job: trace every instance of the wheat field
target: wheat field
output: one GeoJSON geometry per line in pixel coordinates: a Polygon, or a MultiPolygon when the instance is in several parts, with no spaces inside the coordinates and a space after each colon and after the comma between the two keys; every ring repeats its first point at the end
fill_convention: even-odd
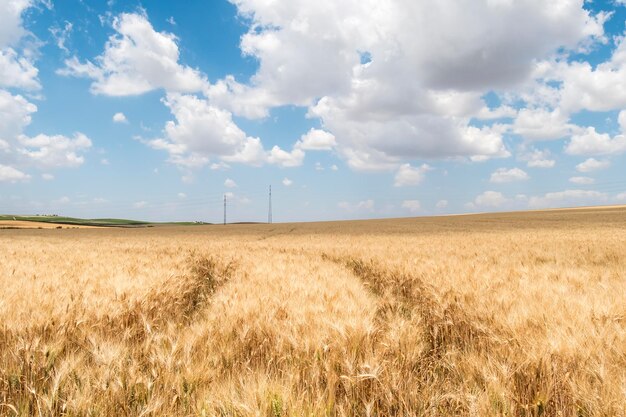
{"type": "Polygon", "coordinates": [[[354,222],[142,228],[138,229],[0,230],[0,415],[7,416],[450,416],[626,416],[626,207],[565,210],[354,222]]]}

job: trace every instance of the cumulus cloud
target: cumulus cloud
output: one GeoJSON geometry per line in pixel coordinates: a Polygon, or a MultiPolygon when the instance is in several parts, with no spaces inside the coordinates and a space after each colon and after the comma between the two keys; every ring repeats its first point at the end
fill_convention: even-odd
{"type": "Polygon", "coordinates": [[[84,161],[83,153],[91,147],[91,140],[85,135],[81,133],[76,133],[71,137],[60,135],[50,135],[41,133],[32,137],[24,134],[24,130],[31,122],[31,115],[37,111],[37,107],[20,95],[15,95],[0,89],[0,151],[0,164],[11,167],[18,171],[31,167],[46,169],[80,166],[84,161]]]}
{"type": "Polygon", "coordinates": [[[0,28],[0,161],[2,181],[24,181],[32,176],[26,172],[33,168],[45,170],[62,167],[75,167],[81,165],[84,161],[83,153],[91,147],[91,141],[83,134],[79,132],[70,137],[63,135],[55,135],[40,133],[34,136],[25,135],[24,131],[32,121],[32,115],[37,112],[37,106],[19,94],[14,94],[2,88],[18,89],[32,91],[41,88],[38,78],[38,70],[33,63],[38,54],[37,49],[39,44],[35,37],[23,28],[22,14],[35,3],[27,0],[0,0],[0,14],[2,21],[0,28]]]}
{"type": "Polygon", "coordinates": [[[0,165],[0,182],[17,182],[29,180],[31,176],[10,166],[0,165]]]}
{"type": "MultiPolygon", "coordinates": [[[[512,88],[529,79],[537,61],[546,58],[559,49],[576,49],[595,40],[603,40],[603,15],[592,16],[578,0],[561,1],[558,6],[537,0],[521,2],[504,2],[482,1],[449,5],[402,0],[337,2],[326,0],[311,3],[306,0],[265,2],[256,0],[232,0],[250,23],[250,30],[241,39],[242,52],[259,60],[259,69],[247,85],[228,77],[209,88],[209,97],[237,114],[245,116],[266,116],[268,107],[290,104],[309,106],[309,116],[319,118],[325,130],[335,136],[338,152],[353,169],[395,169],[409,158],[471,157],[476,161],[509,155],[502,138],[505,127],[495,124],[479,128],[471,125],[472,118],[487,120],[515,116],[515,110],[508,105],[488,109],[481,97],[487,90],[512,88]]],[[[549,133],[531,133],[532,125],[524,133],[544,136],[549,133]]],[[[523,131],[522,118],[517,126],[523,131]]]]}
{"type": "Polygon", "coordinates": [[[2,24],[0,27],[0,47],[17,43],[26,33],[26,32],[22,24],[22,14],[24,10],[31,6],[32,1],[26,0],[7,0],[0,2],[0,15],[2,15],[2,24]]]}
{"type": "Polygon", "coordinates": [[[124,113],[120,112],[114,114],[112,120],[116,123],[128,123],[128,121],[124,113]]]}
{"type": "Polygon", "coordinates": [[[312,150],[323,151],[332,150],[336,145],[335,135],[320,129],[316,129],[312,128],[304,135],[302,135],[301,139],[296,143],[296,147],[298,147],[304,150],[312,150]]]}
{"type": "Polygon", "coordinates": [[[421,205],[419,201],[417,200],[404,200],[401,205],[401,207],[408,210],[412,213],[416,213],[417,212],[421,209],[421,205]]]}
{"type": "MultiPolygon", "coordinates": [[[[292,167],[301,165],[305,155],[301,149],[295,148],[289,152],[275,146],[269,151],[265,151],[259,138],[249,137],[237,125],[233,120],[230,112],[214,106],[206,100],[193,95],[174,93],[169,93],[163,101],[174,116],[175,120],[167,122],[164,129],[164,137],[145,141],[146,144],[155,149],[168,151],[171,162],[181,167],[190,168],[203,166],[209,163],[212,158],[218,158],[227,163],[231,162],[259,166],[265,163],[274,164],[283,167],[292,167]]],[[[216,168],[222,167],[217,163],[216,168]]]]}
{"type": "Polygon", "coordinates": [[[31,57],[26,57],[22,56],[12,48],[5,48],[4,50],[0,49],[0,87],[11,87],[20,88],[28,90],[36,90],[42,87],[37,78],[39,70],[35,67],[31,57]]]}
{"type": "Polygon", "coordinates": [[[166,32],[156,32],[144,13],[123,13],[113,19],[113,29],[117,32],[108,39],[103,53],[93,61],[81,62],[76,56],[65,61],[65,67],[58,72],[63,75],[86,77],[92,79],[91,89],[92,93],[113,96],[137,95],[161,88],[171,92],[194,92],[203,90],[207,83],[205,78],[198,70],[179,64],[179,50],[176,36],[166,32]]]}
{"type": "Polygon", "coordinates": [[[490,178],[490,182],[495,183],[504,183],[516,181],[520,181],[529,179],[528,174],[524,171],[518,168],[514,168],[508,169],[504,168],[500,168],[491,174],[490,178]]]}
{"type": "Polygon", "coordinates": [[[595,182],[593,178],[581,176],[574,176],[576,177],[571,177],[569,178],[569,182],[582,185],[587,185],[592,184],[595,182]]]}
{"type": "Polygon", "coordinates": [[[267,161],[271,164],[274,164],[283,167],[296,167],[302,165],[305,154],[301,149],[296,148],[289,152],[284,150],[277,146],[273,146],[267,157],[267,161]]]}
{"type": "Polygon", "coordinates": [[[597,133],[594,127],[588,127],[585,131],[580,134],[574,135],[566,147],[565,152],[572,155],[609,155],[620,154],[626,152],[626,136],[622,134],[611,138],[607,133],[597,133]]]}
{"type": "Polygon", "coordinates": [[[497,208],[501,207],[511,201],[502,194],[502,193],[494,191],[486,191],[474,198],[474,201],[465,206],[469,208],[473,208],[477,207],[484,208],[497,208]]]}
{"type": "MultiPolygon", "coordinates": [[[[338,138],[338,151],[353,169],[362,170],[389,169],[397,167],[403,159],[428,157],[435,158],[465,156],[483,160],[489,158],[510,156],[501,136],[506,129],[503,125],[485,126],[480,128],[468,125],[468,120],[453,118],[444,115],[409,111],[396,114],[393,109],[376,109],[382,114],[371,114],[373,110],[352,107],[358,102],[365,100],[360,97],[343,98],[325,97],[309,110],[310,115],[322,119],[326,128],[338,138]]],[[[373,96],[371,106],[379,106],[379,101],[373,96]]],[[[402,100],[399,96],[388,100],[402,100]]],[[[369,90],[361,94],[372,94],[369,90]]],[[[363,84],[363,89],[369,88],[363,84]]]]}
{"type": "Polygon", "coordinates": [[[409,163],[401,165],[396,174],[394,180],[394,187],[412,186],[419,185],[423,181],[426,172],[427,172],[433,169],[428,164],[423,164],[419,167],[412,167],[409,163]]]}
{"type": "Polygon", "coordinates": [[[606,160],[597,160],[594,158],[590,158],[575,166],[579,172],[590,172],[607,168],[611,165],[610,161],[606,160]]]}
{"type": "Polygon", "coordinates": [[[626,134],[626,110],[621,110],[618,116],[618,122],[621,128],[623,134],[626,134]]]}
{"type": "Polygon", "coordinates": [[[440,200],[436,203],[435,207],[439,209],[442,209],[447,207],[448,205],[448,201],[446,200],[440,200]]]}
{"type": "Polygon", "coordinates": [[[224,186],[228,188],[233,188],[237,187],[237,185],[235,181],[229,178],[227,178],[224,182],[224,186]]]}
{"type": "Polygon", "coordinates": [[[282,184],[287,187],[291,186],[293,183],[293,181],[286,177],[282,179],[282,184]]]}
{"type": "Polygon", "coordinates": [[[25,10],[32,6],[32,2],[28,0],[6,0],[0,2],[0,16],[2,16],[2,23],[0,26],[0,87],[9,88],[19,88],[29,90],[36,90],[41,88],[38,78],[38,70],[33,63],[36,56],[36,51],[31,49],[31,45],[24,45],[22,40],[28,32],[24,29],[22,21],[22,15],[25,10]]]}
{"type": "Polygon", "coordinates": [[[594,68],[587,62],[575,62],[562,66],[560,75],[562,83],[560,106],[567,112],[572,113],[585,109],[592,111],[606,111],[626,108],[626,41],[623,36],[617,38],[617,44],[612,56],[608,61],[601,63],[594,68]]]}
{"type": "Polygon", "coordinates": [[[18,153],[26,158],[30,162],[37,166],[45,168],[64,167],[76,167],[83,164],[85,158],[79,153],[89,148],[92,144],[89,138],[81,133],[77,133],[71,138],[61,135],[52,135],[40,134],[33,137],[20,136],[19,143],[23,146],[17,149],[18,153]]]}
{"type": "Polygon", "coordinates": [[[524,153],[520,155],[519,160],[526,161],[528,168],[551,168],[555,166],[555,160],[550,158],[551,153],[548,149],[542,150],[536,149],[532,149],[530,152],[524,153]]]}
{"type": "Polygon", "coordinates": [[[591,36],[603,36],[602,23],[582,8],[580,1],[565,1],[555,5],[536,0],[521,2],[504,2],[480,1],[471,4],[457,3],[454,8],[447,4],[433,4],[407,0],[365,1],[350,0],[339,3],[327,0],[312,3],[304,0],[269,2],[254,0],[233,0],[240,12],[252,20],[251,30],[242,38],[242,51],[260,60],[260,68],[255,77],[254,83],[287,102],[306,102],[313,97],[346,91],[350,86],[353,68],[360,63],[359,51],[367,51],[371,57],[372,72],[394,69],[400,86],[410,72],[427,88],[470,90],[508,86],[525,78],[531,70],[533,59],[543,56],[562,46],[573,48],[591,36]]]}
{"type": "Polygon", "coordinates": [[[520,135],[525,139],[532,141],[559,139],[568,136],[576,126],[568,124],[569,116],[563,113],[558,109],[550,111],[542,108],[525,108],[520,110],[512,126],[513,132],[520,135]]]}
{"type": "Polygon", "coordinates": [[[608,195],[601,192],[590,190],[566,190],[564,191],[548,193],[542,196],[537,196],[529,198],[529,206],[533,208],[547,208],[556,207],[575,206],[583,204],[590,205],[598,204],[607,201],[608,195]]]}
{"type": "MultiPolygon", "coordinates": [[[[268,163],[286,167],[301,166],[306,151],[333,150],[354,170],[402,170],[407,161],[422,158],[466,158],[475,162],[511,156],[502,135],[516,133],[528,140],[557,139],[579,131],[569,122],[568,89],[576,79],[574,65],[547,65],[555,56],[588,49],[595,42],[607,42],[603,29],[608,13],[593,14],[583,8],[581,0],[567,0],[553,4],[538,0],[518,2],[482,0],[451,5],[398,0],[334,1],[278,0],[271,2],[256,0],[231,0],[250,28],[240,40],[241,53],[258,61],[258,71],[248,80],[238,80],[230,74],[212,83],[198,70],[180,63],[178,39],[171,33],[155,31],[144,12],[120,14],[112,20],[116,33],[109,38],[101,55],[89,62],[70,57],[61,73],[92,78],[92,93],[111,95],[130,95],[163,88],[168,94],[164,101],[178,120],[168,123],[164,137],[146,141],[154,148],[168,151],[172,162],[189,168],[209,164],[212,159],[256,165],[268,163]],[[275,146],[266,152],[259,138],[246,136],[233,121],[232,115],[254,119],[268,117],[272,108],[285,105],[307,106],[307,117],[318,119],[321,128],[308,131],[290,150],[275,146]],[[486,92],[496,90],[524,100],[526,107],[517,112],[514,99],[491,107],[483,98],[486,92]],[[176,103],[185,101],[190,117],[175,109],[176,103]],[[202,117],[195,110],[193,100],[203,101],[202,117]],[[563,88],[546,84],[558,75],[563,88]],[[201,125],[217,127],[214,131],[196,129],[201,125]],[[205,94],[202,98],[182,94],[192,92],[205,94]],[[502,124],[505,118],[514,118],[512,125],[502,124]],[[522,92],[534,83],[532,94],[522,92]]],[[[536,158],[527,162],[530,167],[552,167],[554,159],[536,158]]],[[[620,55],[617,51],[605,71],[620,71],[620,55]]]]}

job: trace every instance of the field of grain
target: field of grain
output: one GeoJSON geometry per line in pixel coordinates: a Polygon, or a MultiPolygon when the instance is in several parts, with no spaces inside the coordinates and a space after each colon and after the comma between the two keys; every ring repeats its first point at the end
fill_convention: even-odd
{"type": "Polygon", "coordinates": [[[43,229],[82,228],[88,228],[93,226],[77,225],[56,224],[52,223],[31,221],[11,220],[0,220],[0,229],[43,229]]]}
{"type": "Polygon", "coordinates": [[[140,229],[0,230],[0,415],[75,416],[407,416],[626,416],[626,207],[608,208],[375,221],[301,224],[164,227],[140,229]]]}

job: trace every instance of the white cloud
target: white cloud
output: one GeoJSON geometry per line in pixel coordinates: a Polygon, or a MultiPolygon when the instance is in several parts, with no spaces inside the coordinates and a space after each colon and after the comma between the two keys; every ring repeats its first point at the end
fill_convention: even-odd
{"type": "Polygon", "coordinates": [[[18,142],[22,147],[17,149],[17,153],[24,158],[26,162],[43,168],[68,167],[77,167],[83,164],[85,158],[79,153],[90,148],[92,144],[89,138],[81,133],[77,133],[71,138],[61,135],[55,135],[51,136],[44,134],[40,134],[34,137],[27,137],[23,135],[18,138],[18,142]]]}
{"type": "Polygon", "coordinates": [[[337,165],[334,164],[329,168],[333,171],[338,171],[339,169],[337,165]]]}
{"type": "Polygon", "coordinates": [[[293,181],[286,177],[282,180],[282,184],[287,187],[292,185],[293,183],[293,181]]]}
{"type": "MultiPolygon", "coordinates": [[[[254,166],[259,166],[267,161],[267,154],[259,138],[247,137],[245,139],[232,154],[221,156],[224,161],[253,165],[254,166]]],[[[233,124],[233,126],[237,126],[233,124]]]]}
{"type": "Polygon", "coordinates": [[[550,158],[550,151],[546,149],[545,150],[533,149],[530,152],[520,155],[520,159],[527,162],[527,166],[531,168],[551,168],[555,166],[555,160],[550,158]]]}
{"type": "Polygon", "coordinates": [[[583,204],[588,205],[598,204],[607,201],[607,195],[598,191],[586,190],[564,190],[566,191],[548,193],[543,196],[539,196],[531,197],[529,201],[529,206],[535,208],[542,208],[559,207],[574,206],[583,204]]]}
{"type": "Polygon", "coordinates": [[[229,205],[235,204],[236,205],[245,205],[249,204],[253,201],[247,197],[238,195],[232,192],[228,192],[224,193],[224,195],[229,205]]]}
{"type": "Polygon", "coordinates": [[[590,158],[579,164],[575,168],[580,172],[590,172],[607,168],[611,165],[610,161],[606,160],[597,160],[593,158],[590,158]]]}
{"type": "MultiPolygon", "coordinates": [[[[338,151],[353,169],[362,170],[390,169],[397,167],[400,160],[426,157],[435,158],[465,156],[477,159],[484,159],[510,156],[502,140],[505,127],[501,125],[487,126],[480,128],[467,125],[469,119],[465,120],[426,112],[425,114],[408,111],[396,116],[393,109],[379,109],[353,108],[354,103],[366,99],[359,97],[352,97],[348,99],[338,99],[330,97],[324,97],[309,111],[309,115],[321,118],[326,128],[336,136],[338,143],[338,151]],[[382,114],[370,114],[377,110],[382,114]]],[[[379,106],[380,102],[373,97],[370,106],[379,106]]],[[[358,94],[372,94],[368,90],[358,94]]],[[[401,100],[395,97],[388,100],[401,100]]]]}
{"type": "Polygon", "coordinates": [[[369,200],[364,200],[353,204],[348,202],[344,201],[338,203],[338,207],[344,210],[349,211],[373,211],[375,204],[374,200],[368,199],[369,200]]]}
{"type": "Polygon", "coordinates": [[[371,210],[373,209],[375,204],[374,201],[375,200],[370,199],[369,200],[361,201],[356,204],[356,208],[359,209],[364,209],[371,210]]]}
{"type": "Polygon", "coordinates": [[[615,198],[619,201],[626,201],[626,192],[622,192],[622,193],[617,194],[615,198]]]}
{"type": "Polygon", "coordinates": [[[41,176],[42,179],[46,181],[50,181],[54,179],[55,178],[54,175],[47,173],[43,173],[41,176]]]}
{"type": "Polygon", "coordinates": [[[202,91],[206,86],[207,82],[205,78],[198,70],[179,64],[179,50],[176,36],[166,32],[156,32],[144,14],[132,13],[123,13],[113,19],[113,28],[117,33],[108,39],[103,54],[97,57],[94,62],[89,61],[82,63],[75,57],[65,60],[65,67],[58,72],[63,75],[82,76],[94,80],[91,86],[92,93],[114,96],[122,96],[142,94],[152,90],[162,88],[170,92],[193,92],[202,91]]]}
{"type": "Polygon", "coordinates": [[[540,108],[533,109],[525,108],[520,110],[516,119],[512,127],[514,133],[521,135],[525,139],[533,141],[559,139],[571,134],[574,126],[568,123],[569,116],[563,113],[558,109],[551,111],[540,108]]]}
{"type": "Polygon", "coordinates": [[[215,105],[228,110],[239,116],[245,117],[249,119],[258,119],[267,117],[269,114],[269,110],[268,106],[272,105],[272,100],[264,90],[259,90],[237,82],[231,74],[213,84],[206,87],[204,93],[211,103],[215,105]]]}
{"type": "Polygon", "coordinates": [[[441,209],[446,208],[448,205],[448,201],[446,200],[439,200],[436,204],[436,208],[441,209]]]}
{"type": "Polygon", "coordinates": [[[23,11],[32,5],[30,0],[5,0],[0,3],[0,15],[2,15],[2,25],[0,25],[0,47],[15,44],[26,34],[26,32],[22,25],[22,15],[23,11]]]}
{"type": "Polygon", "coordinates": [[[68,167],[77,167],[84,162],[83,152],[87,151],[91,146],[91,141],[83,133],[75,133],[72,138],[61,135],[55,135],[39,134],[33,137],[28,136],[22,133],[31,122],[33,113],[37,112],[37,107],[20,95],[13,95],[7,91],[0,89],[0,164],[11,167],[20,172],[26,169],[34,167],[41,169],[68,167]]]}
{"type": "Polygon", "coordinates": [[[527,166],[533,168],[551,168],[555,166],[555,160],[532,160],[527,162],[527,166]]]}
{"type": "Polygon", "coordinates": [[[58,26],[52,26],[49,30],[55,40],[57,47],[66,53],[69,53],[66,43],[73,29],[73,23],[66,21],[64,27],[62,28],[58,26]]]}
{"type": "Polygon", "coordinates": [[[212,170],[226,170],[230,168],[230,167],[227,163],[223,162],[216,162],[218,163],[213,163],[208,167],[212,170]]]}
{"type": "Polygon", "coordinates": [[[494,191],[486,191],[476,197],[472,203],[472,207],[476,207],[497,208],[507,204],[510,200],[503,195],[502,193],[494,191]]]}
{"type": "Polygon", "coordinates": [[[11,183],[29,180],[31,176],[10,166],[0,165],[0,182],[11,182],[11,183]]]}
{"type": "Polygon", "coordinates": [[[137,209],[145,208],[148,204],[146,201],[138,201],[133,204],[133,207],[137,209]]]}
{"type": "Polygon", "coordinates": [[[34,61],[38,54],[36,50],[38,46],[36,42],[23,42],[28,32],[24,29],[22,21],[22,13],[34,4],[28,0],[5,0],[0,2],[0,16],[2,16],[2,23],[0,27],[0,87],[11,88],[19,88],[29,90],[36,90],[42,88],[37,78],[38,70],[34,65],[34,61]]]}
{"type": "Polygon", "coordinates": [[[516,88],[531,77],[536,63],[560,50],[577,50],[593,41],[604,41],[603,27],[604,15],[593,16],[583,8],[581,0],[566,0],[557,4],[534,0],[521,2],[484,0],[468,3],[442,4],[407,0],[363,1],[356,0],[336,1],[277,0],[270,2],[255,0],[233,0],[239,11],[250,23],[250,29],[241,39],[242,52],[259,60],[259,69],[248,84],[242,84],[230,77],[210,86],[206,94],[214,102],[244,117],[266,117],[269,107],[291,104],[309,106],[309,116],[319,118],[324,130],[335,136],[337,150],[352,169],[395,169],[408,159],[422,158],[469,157],[476,161],[509,155],[501,136],[507,127],[495,125],[478,128],[470,125],[473,117],[486,120],[515,116],[515,110],[506,104],[490,110],[481,97],[486,91],[516,88]]]}
{"type": "Polygon", "coordinates": [[[295,148],[290,152],[284,151],[279,146],[274,146],[269,153],[267,160],[270,164],[274,164],[283,167],[296,167],[302,165],[305,154],[301,149],[295,148]]]}
{"type": "Polygon", "coordinates": [[[621,110],[618,116],[618,122],[621,128],[623,134],[626,134],[626,110],[621,110]]]}
{"type": "Polygon", "coordinates": [[[128,123],[128,121],[124,113],[120,112],[118,112],[114,114],[112,120],[116,123],[128,123]]]}
{"type": "Polygon", "coordinates": [[[417,79],[430,88],[466,90],[507,86],[524,78],[530,72],[533,59],[544,56],[562,46],[572,48],[592,36],[603,36],[602,25],[584,10],[580,1],[565,1],[555,5],[536,0],[513,2],[478,1],[471,4],[458,3],[454,6],[402,0],[390,1],[365,1],[349,0],[339,3],[328,0],[314,2],[289,0],[268,2],[256,0],[233,0],[241,13],[252,19],[251,29],[242,39],[242,51],[260,60],[260,67],[254,79],[256,85],[269,91],[284,102],[308,102],[311,98],[345,91],[350,88],[352,70],[360,64],[358,51],[368,51],[372,62],[362,65],[376,73],[395,69],[396,85],[410,85],[405,78],[417,79]]]}
{"type": "Polygon", "coordinates": [[[180,199],[184,199],[188,196],[184,193],[181,192],[177,194],[178,198],[180,199]]]}
{"type": "Polygon", "coordinates": [[[626,135],[617,135],[612,139],[607,133],[597,133],[594,127],[589,127],[583,132],[573,136],[565,149],[565,152],[572,155],[611,155],[620,154],[626,152],[626,135]]]}
{"type": "Polygon", "coordinates": [[[401,165],[396,174],[394,180],[394,187],[412,186],[419,185],[423,181],[426,172],[427,172],[433,169],[428,164],[423,164],[419,167],[412,167],[409,163],[401,165]]]}
{"type": "Polygon", "coordinates": [[[17,137],[21,135],[25,127],[31,123],[31,115],[37,111],[37,106],[29,102],[20,95],[14,95],[4,90],[0,90],[0,138],[6,141],[15,141],[17,137]]]}
{"type": "Polygon", "coordinates": [[[321,151],[332,150],[336,145],[336,141],[334,136],[330,133],[323,130],[311,128],[305,135],[302,135],[301,139],[297,142],[295,146],[305,150],[314,150],[321,151]]]}
{"type": "Polygon", "coordinates": [[[561,76],[563,83],[560,106],[567,112],[572,113],[585,109],[592,111],[607,111],[615,109],[622,109],[626,107],[626,43],[623,37],[618,37],[617,46],[610,60],[599,64],[594,68],[587,62],[575,62],[563,67],[561,76]]]}
{"type": "Polygon", "coordinates": [[[576,177],[571,177],[569,178],[569,182],[576,184],[585,185],[593,184],[595,182],[593,178],[581,176],[574,176],[576,177]]]}
{"type": "Polygon", "coordinates": [[[415,213],[419,211],[421,209],[421,205],[419,201],[417,200],[404,200],[401,205],[401,207],[406,209],[410,211],[411,213],[415,213]]]}
{"type": "Polygon", "coordinates": [[[301,165],[305,154],[300,148],[294,148],[290,153],[275,145],[270,151],[265,151],[259,138],[249,137],[234,123],[231,112],[213,106],[209,102],[194,95],[186,95],[175,93],[169,93],[163,101],[177,120],[167,122],[164,129],[165,137],[142,141],[152,148],[167,151],[171,162],[181,167],[192,168],[208,165],[212,158],[219,158],[223,162],[215,162],[211,165],[212,169],[223,169],[230,162],[259,166],[265,163],[273,164],[283,167],[293,167],[301,165]]]}
{"type": "Polygon", "coordinates": [[[0,49],[0,87],[13,87],[31,90],[41,89],[41,86],[37,78],[38,74],[38,69],[33,65],[32,58],[19,55],[13,48],[7,48],[3,50],[0,49]]]}
{"type": "Polygon", "coordinates": [[[227,178],[224,182],[224,186],[228,188],[233,188],[237,187],[237,185],[235,181],[229,178],[227,178]]]}
{"type": "Polygon", "coordinates": [[[506,168],[500,168],[491,174],[490,178],[490,182],[495,183],[504,183],[516,181],[528,180],[529,178],[528,174],[524,171],[518,168],[512,168],[507,170],[506,168]]]}
{"type": "Polygon", "coordinates": [[[106,158],[102,158],[100,161],[101,164],[104,165],[110,165],[110,163],[108,159],[106,158]]]}

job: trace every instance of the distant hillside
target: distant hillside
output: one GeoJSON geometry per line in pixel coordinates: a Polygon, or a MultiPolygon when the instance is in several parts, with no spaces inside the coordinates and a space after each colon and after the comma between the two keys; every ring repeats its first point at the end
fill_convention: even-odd
{"type": "Polygon", "coordinates": [[[0,220],[4,220],[27,221],[47,223],[72,225],[91,226],[114,227],[128,227],[149,226],[150,222],[124,219],[85,219],[51,215],[31,215],[27,216],[15,215],[0,215],[0,220]]]}

